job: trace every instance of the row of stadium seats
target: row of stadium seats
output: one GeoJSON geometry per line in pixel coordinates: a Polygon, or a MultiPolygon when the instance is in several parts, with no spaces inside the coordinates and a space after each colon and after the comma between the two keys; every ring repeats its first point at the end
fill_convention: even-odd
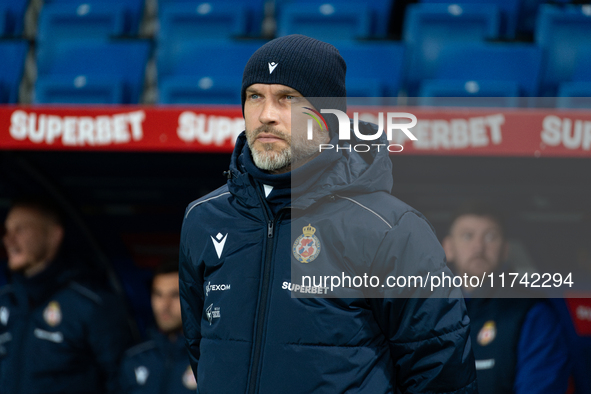
{"type": "MultiPolygon", "coordinates": [[[[347,87],[349,97],[396,97],[404,90],[408,91],[409,81],[416,81],[416,97],[506,97],[505,105],[514,105],[512,98],[537,96],[540,91],[540,80],[553,62],[544,62],[544,50],[534,44],[512,43],[455,43],[442,47],[434,58],[424,59],[424,63],[414,64],[410,52],[402,43],[375,42],[366,44],[342,43],[338,49],[348,64],[347,87]]],[[[36,55],[37,75],[34,103],[138,103],[143,89],[146,65],[151,55],[152,47],[150,40],[116,40],[112,41],[72,40],[38,48],[36,55]]],[[[238,42],[202,42],[194,41],[157,49],[156,57],[158,76],[159,103],[166,104],[192,103],[199,104],[236,104],[240,102],[241,73],[249,57],[264,42],[260,41],[238,42]]],[[[557,95],[568,97],[591,96],[591,45],[569,64],[570,71],[567,79],[546,81],[556,86],[557,95]]],[[[28,47],[26,42],[0,43],[0,58],[10,59],[2,70],[0,101],[16,102],[19,77],[28,47]]],[[[436,101],[423,101],[425,105],[436,101]]]]}
{"type": "MultiPolygon", "coordinates": [[[[274,0],[274,16],[278,25],[277,36],[285,35],[297,32],[328,40],[333,39],[382,38],[387,37],[389,20],[395,0],[374,0],[365,4],[350,0],[329,1],[323,0],[274,0]]],[[[212,38],[245,37],[260,37],[266,0],[253,0],[246,2],[235,0],[210,0],[205,2],[192,0],[158,0],[158,11],[161,33],[159,39],[171,39],[187,37],[212,38]]],[[[137,36],[144,9],[145,0],[46,0],[39,16],[38,38],[66,38],[72,29],[86,36],[105,35],[137,36]]],[[[421,0],[419,4],[409,5],[409,15],[415,26],[425,23],[440,25],[445,35],[444,26],[453,23],[466,24],[487,23],[489,38],[515,38],[519,30],[530,29],[528,20],[544,0],[463,0],[455,4],[449,0],[421,0]]],[[[22,33],[24,13],[29,0],[0,0],[0,36],[18,36],[22,33]]],[[[414,39],[407,35],[407,39],[414,39]]]]}

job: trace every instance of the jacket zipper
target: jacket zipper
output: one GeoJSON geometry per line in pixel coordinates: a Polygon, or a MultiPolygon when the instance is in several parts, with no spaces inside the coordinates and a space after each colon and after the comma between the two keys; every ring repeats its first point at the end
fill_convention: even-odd
{"type": "Polygon", "coordinates": [[[265,254],[265,259],[263,267],[263,281],[260,293],[261,297],[259,305],[258,317],[256,325],[255,333],[254,352],[251,371],[249,378],[249,385],[248,394],[254,394],[257,392],[259,367],[262,350],[262,341],[263,333],[266,321],[267,306],[270,284],[270,277],[272,265],[272,254],[275,243],[274,233],[275,229],[275,224],[282,215],[283,209],[272,219],[270,219],[270,210],[255,184],[255,189],[263,206],[263,210],[267,223],[267,236],[265,254]]]}

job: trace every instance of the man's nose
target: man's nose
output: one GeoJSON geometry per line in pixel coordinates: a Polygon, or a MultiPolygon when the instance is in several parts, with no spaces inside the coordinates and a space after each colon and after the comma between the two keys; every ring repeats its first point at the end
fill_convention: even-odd
{"type": "Polygon", "coordinates": [[[259,120],[262,124],[273,125],[278,124],[279,120],[279,115],[277,107],[275,103],[271,100],[266,100],[262,108],[261,112],[259,116],[259,120]]]}

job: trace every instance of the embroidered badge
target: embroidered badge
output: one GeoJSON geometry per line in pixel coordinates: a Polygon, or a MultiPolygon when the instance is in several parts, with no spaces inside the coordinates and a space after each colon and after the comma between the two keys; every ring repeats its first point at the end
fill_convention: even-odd
{"type": "Polygon", "coordinates": [[[43,313],[44,319],[49,326],[54,327],[61,323],[62,315],[59,303],[55,301],[51,301],[45,309],[43,313]]]}
{"type": "Polygon", "coordinates": [[[496,325],[494,321],[490,320],[485,323],[479,332],[477,338],[477,342],[482,346],[486,346],[494,340],[496,336],[496,325]]]}
{"type": "Polygon", "coordinates": [[[298,237],[295,241],[293,247],[293,254],[296,259],[302,263],[308,263],[316,259],[319,254],[321,249],[321,245],[318,237],[314,235],[317,230],[309,224],[309,225],[303,228],[303,234],[298,237]]]}

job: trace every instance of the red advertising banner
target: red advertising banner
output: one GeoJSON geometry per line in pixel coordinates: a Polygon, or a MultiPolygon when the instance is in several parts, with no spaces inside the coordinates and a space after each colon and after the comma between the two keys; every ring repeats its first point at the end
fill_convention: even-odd
{"type": "MultiPolygon", "coordinates": [[[[245,128],[240,106],[161,107],[121,106],[80,107],[0,106],[0,150],[69,150],[215,152],[231,153],[237,135],[245,128]]],[[[391,143],[402,145],[403,150],[395,154],[428,155],[555,157],[591,157],[591,111],[551,109],[479,109],[395,107],[381,108],[358,107],[349,109],[348,114],[351,118],[358,112],[358,118],[378,124],[381,116],[384,126],[388,124],[388,112],[411,113],[418,119],[417,125],[408,130],[418,139],[412,142],[401,130],[392,131],[391,143]]]]}

